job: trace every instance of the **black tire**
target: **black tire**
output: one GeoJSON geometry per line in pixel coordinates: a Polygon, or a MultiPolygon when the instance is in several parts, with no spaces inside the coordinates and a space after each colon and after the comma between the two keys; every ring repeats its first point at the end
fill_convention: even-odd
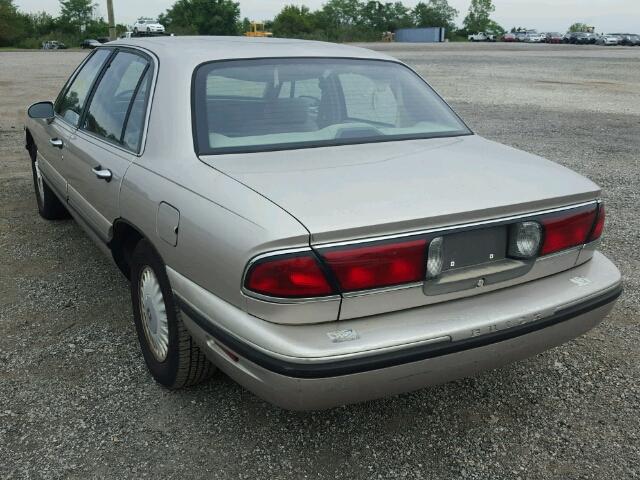
{"type": "Polygon", "coordinates": [[[66,208],[56,195],[51,189],[43,178],[41,182],[38,181],[38,173],[36,168],[37,152],[36,144],[30,143],[28,149],[31,160],[32,173],[34,188],[38,211],[40,216],[48,220],[56,220],[69,218],[70,216],[66,208]]]}
{"type": "Polygon", "coordinates": [[[184,325],[181,317],[182,313],[176,305],[163,261],[147,240],[141,240],[134,250],[131,260],[131,297],[135,325],[143,356],[150,372],[155,380],[162,385],[170,389],[177,389],[200,383],[211,377],[216,370],[192,338],[184,325]],[[140,287],[141,275],[147,266],[152,270],[160,286],[168,321],[168,343],[166,357],[160,361],[153,352],[143,326],[140,297],[140,287]]]}

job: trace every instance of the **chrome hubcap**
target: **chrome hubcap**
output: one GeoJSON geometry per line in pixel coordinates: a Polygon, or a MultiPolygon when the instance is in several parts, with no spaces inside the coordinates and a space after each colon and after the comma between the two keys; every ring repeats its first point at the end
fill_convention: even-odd
{"type": "Polygon", "coordinates": [[[168,326],[168,319],[162,292],[157,278],[153,270],[146,265],[140,273],[139,292],[139,305],[142,324],[146,339],[150,349],[157,361],[161,362],[165,360],[167,356],[169,339],[168,326]]]}
{"type": "Polygon", "coordinates": [[[38,194],[40,201],[41,201],[41,205],[44,205],[44,187],[42,175],[40,171],[38,162],[37,159],[34,163],[34,164],[36,175],[38,194]]]}

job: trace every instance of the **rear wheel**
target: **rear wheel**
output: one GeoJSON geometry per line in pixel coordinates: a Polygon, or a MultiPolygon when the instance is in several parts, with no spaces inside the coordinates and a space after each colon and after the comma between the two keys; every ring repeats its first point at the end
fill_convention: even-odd
{"type": "Polygon", "coordinates": [[[28,148],[31,159],[32,173],[37,206],[40,216],[48,220],[54,220],[68,218],[69,214],[62,202],[58,198],[45,181],[41,171],[37,154],[37,148],[35,144],[31,143],[28,148]]]}
{"type": "Polygon", "coordinates": [[[145,361],[151,374],[157,382],[171,389],[176,389],[199,383],[209,378],[215,369],[192,338],[183,323],[180,310],[176,307],[164,264],[149,242],[142,239],[135,248],[131,261],[131,295],[135,326],[145,361]]]}

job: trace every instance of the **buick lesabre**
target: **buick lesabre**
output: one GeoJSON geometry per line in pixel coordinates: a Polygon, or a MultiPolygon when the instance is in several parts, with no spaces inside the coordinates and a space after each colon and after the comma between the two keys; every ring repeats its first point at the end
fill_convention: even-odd
{"type": "Polygon", "coordinates": [[[469,375],[536,354],[587,332],[608,314],[621,291],[620,273],[598,249],[606,215],[600,189],[593,182],[555,163],[476,136],[414,70],[390,56],[350,46],[280,39],[168,37],[121,40],[96,48],[74,72],[55,101],[31,105],[26,124],[26,145],[31,161],[39,215],[52,220],[71,215],[130,280],[135,326],[145,361],[155,381],[169,388],[181,388],[207,379],[217,367],[253,393],[288,409],[316,409],[382,397],[469,375]]]}

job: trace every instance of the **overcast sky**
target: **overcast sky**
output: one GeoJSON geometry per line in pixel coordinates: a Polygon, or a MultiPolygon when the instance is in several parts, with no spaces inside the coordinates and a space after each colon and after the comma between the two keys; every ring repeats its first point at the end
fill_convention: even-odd
{"type": "MultiPolygon", "coordinates": [[[[536,28],[541,31],[566,31],[569,25],[575,22],[582,22],[595,26],[598,32],[640,32],[640,0],[494,0],[496,8],[493,18],[505,28],[509,29],[514,26],[522,26],[530,28],[536,28]]],[[[166,10],[176,0],[113,0],[117,23],[131,24],[140,16],[156,16],[166,10]]],[[[325,0],[309,0],[304,2],[292,0],[240,0],[241,16],[256,20],[272,18],[284,5],[291,4],[306,5],[313,9],[320,7],[325,0]]],[[[44,10],[54,15],[59,13],[59,0],[13,0],[22,11],[32,12],[44,10]]],[[[461,12],[456,23],[461,24],[471,0],[449,0],[450,4],[461,12]]],[[[96,0],[99,6],[99,13],[106,18],[106,0],[96,0]]],[[[405,0],[404,4],[412,8],[420,0],[405,0]]]]}

